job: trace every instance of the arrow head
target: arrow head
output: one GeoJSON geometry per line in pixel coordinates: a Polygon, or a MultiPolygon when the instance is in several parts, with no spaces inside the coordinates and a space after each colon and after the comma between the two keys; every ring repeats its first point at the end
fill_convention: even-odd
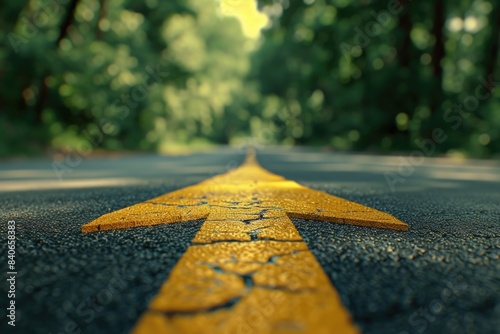
{"type": "Polygon", "coordinates": [[[305,187],[293,181],[287,180],[281,176],[269,172],[261,167],[256,160],[255,151],[249,151],[245,162],[239,167],[227,173],[216,176],[193,186],[187,187],[141,203],[104,215],[82,227],[82,232],[90,232],[179,222],[217,217],[219,221],[224,220],[240,221],[262,219],[251,213],[246,216],[242,212],[251,207],[286,214],[290,217],[369,227],[383,228],[407,231],[409,226],[391,215],[347,200],[305,187]]]}

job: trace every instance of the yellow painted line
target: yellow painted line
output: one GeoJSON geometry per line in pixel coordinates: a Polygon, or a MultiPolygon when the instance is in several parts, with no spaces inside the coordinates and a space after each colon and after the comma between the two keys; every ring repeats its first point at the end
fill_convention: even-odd
{"type": "Polygon", "coordinates": [[[103,216],[82,227],[82,232],[89,232],[186,221],[198,219],[206,219],[187,250],[135,326],[133,333],[295,333],[299,332],[322,333],[359,333],[347,311],[343,306],[337,293],[289,218],[293,217],[407,231],[407,225],[388,214],[321,192],[310,189],[265,170],[257,163],[254,152],[250,151],[244,164],[233,171],[211,178],[200,183],[103,216]]]}

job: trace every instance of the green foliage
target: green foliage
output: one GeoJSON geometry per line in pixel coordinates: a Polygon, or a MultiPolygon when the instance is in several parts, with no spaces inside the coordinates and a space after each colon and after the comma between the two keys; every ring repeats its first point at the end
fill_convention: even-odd
{"type": "Polygon", "coordinates": [[[25,4],[4,4],[0,16],[1,21],[0,74],[0,118],[1,136],[0,155],[35,152],[49,148],[72,150],[79,146],[110,150],[128,149],[137,150],[162,150],[172,146],[200,141],[229,142],[229,134],[225,128],[225,122],[237,98],[245,95],[245,77],[250,67],[247,48],[250,41],[244,36],[237,20],[219,15],[217,3],[210,0],[173,1],[161,2],[152,0],[141,2],[114,0],[68,0],[46,1],[32,0],[25,4]],[[76,3],[75,11],[71,11],[71,3],[76,3]],[[67,16],[71,23],[65,25],[67,16]]]}
{"type": "Polygon", "coordinates": [[[328,144],[336,149],[376,150],[381,151],[419,149],[418,143],[425,139],[433,140],[432,133],[435,129],[443,129],[448,139],[436,146],[436,152],[457,152],[473,156],[489,156],[500,151],[498,112],[500,88],[474,108],[477,86],[484,95],[486,91],[478,78],[500,78],[498,49],[494,52],[490,45],[499,39],[499,3],[481,0],[448,4],[441,9],[435,5],[440,2],[381,1],[364,1],[362,5],[340,0],[314,0],[308,1],[261,1],[262,9],[269,13],[283,13],[273,19],[274,25],[265,32],[264,42],[253,58],[252,79],[258,81],[263,97],[253,112],[262,119],[270,119],[270,109],[286,123],[284,130],[276,134],[276,141],[300,144],[328,144]],[[466,106],[466,102],[471,103],[469,115],[463,117],[451,112],[454,103],[466,106]],[[444,53],[440,55],[437,34],[442,34],[444,53]],[[441,26],[437,18],[440,14],[443,18],[441,26]],[[488,63],[497,65],[488,67],[488,63]]]}
{"type": "Polygon", "coordinates": [[[204,145],[211,143],[326,145],[339,150],[397,151],[418,149],[423,140],[435,140],[435,129],[442,129],[447,139],[436,144],[436,153],[454,153],[482,157],[496,155],[500,150],[500,88],[494,89],[490,97],[482,99],[492,87],[491,81],[499,81],[500,3],[486,0],[459,1],[452,4],[442,1],[361,1],[363,5],[343,0],[260,0],[260,9],[269,16],[270,22],[259,41],[246,38],[237,19],[221,15],[216,0],[130,1],[126,0],[31,0],[24,2],[3,2],[0,8],[0,155],[39,153],[49,149],[72,150],[76,147],[110,150],[141,150],[164,151],[180,145],[204,145]]]}

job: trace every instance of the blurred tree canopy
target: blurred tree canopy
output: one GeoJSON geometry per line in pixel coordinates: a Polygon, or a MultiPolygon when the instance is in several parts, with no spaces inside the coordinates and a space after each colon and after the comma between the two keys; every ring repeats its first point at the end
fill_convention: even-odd
{"type": "Polygon", "coordinates": [[[261,145],[274,144],[320,145],[342,150],[398,151],[420,149],[426,154],[453,153],[479,157],[491,156],[500,153],[500,88],[495,89],[495,81],[500,81],[500,5],[498,1],[391,0],[383,1],[365,0],[353,2],[345,0],[258,0],[220,0],[233,11],[248,11],[249,1],[269,18],[260,38],[247,37],[248,25],[263,19],[254,15],[241,20],[225,14],[218,0],[144,0],[29,0],[0,3],[0,155],[35,154],[49,150],[139,150],[164,151],[176,145],[239,144],[261,145]]]}

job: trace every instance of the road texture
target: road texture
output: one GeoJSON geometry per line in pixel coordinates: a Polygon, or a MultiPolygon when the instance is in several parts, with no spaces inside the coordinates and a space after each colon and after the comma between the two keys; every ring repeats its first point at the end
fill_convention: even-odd
{"type": "MultiPolygon", "coordinates": [[[[497,162],[478,161],[458,162],[445,159],[427,159],[422,165],[404,169],[399,157],[337,154],[308,149],[271,148],[257,151],[259,161],[265,169],[307,186],[389,213],[409,225],[409,232],[384,230],[297,219],[292,221],[340,295],[343,303],[364,333],[498,333],[500,314],[500,168],[497,162]],[[390,188],[386,173],[401,180],[390,188]]],[[[6,328],[7,284],[3,283],[0,297],[2,333],[124,333],[130,330],[183,254],[202,225],[201,221],[83,234],[80,227],[102,215],[192,184],[227,171],[244,160],[244,151],[223,148],[213,152],[174,157],[144,155],[99,159],[86,159],[67,170],[59,181],[50,161],[8,162],[0,165],[1,240],[6,243],[7,220],[16,220],[17,245],[16,328],[6,328]]],[[[2,252],[1,269],[6,273],[6,254],[2,252]]]]}

